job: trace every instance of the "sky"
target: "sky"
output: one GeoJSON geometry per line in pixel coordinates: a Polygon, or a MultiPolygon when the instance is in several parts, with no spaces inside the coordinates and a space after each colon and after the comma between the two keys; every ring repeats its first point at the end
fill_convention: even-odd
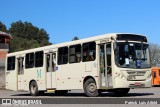
{"type": "Polygon", "coordinates": [[[160,0],[0,0],[0,21],[5,24],[9,28],[12,23],[20,20],[24,22],[31,22],[35,26],[45,29],[49,35],[51,43],[58,43],[70,41],[76,36],[81,39],[99,35],[111,33],[130,33],[141,34],[147,36],[150,43],[160,44],[160,0]]]}

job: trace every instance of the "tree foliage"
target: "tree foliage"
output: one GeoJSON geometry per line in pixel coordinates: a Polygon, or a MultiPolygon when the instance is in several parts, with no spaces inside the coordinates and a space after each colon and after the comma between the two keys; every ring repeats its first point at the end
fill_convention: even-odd
{"type": "Polygon", "coordinates": [[[156,66],[160,65],[160,45],[155,44],[151,43],[150,44],[150,58],[151,64],[152,66],[156,66]]]}
{"type": "Polygon", "coordinates": [[[7,29],[5,25],[1,22],[0,23],[0,31],[7,32],[7,29]]]}
{"type": "Polygon", "coordinates": [[[79,40],[79,39],[76,35],[72,40],[72,41],[79,40]]]}
{"type": "Polygon", "coordinates": [[[37,27],[32,25],[32,23],[28,22],[17,21],[12,23],[10,28],[9,29],[10,34],[13,36],[13,39],[10,46],[10,52],[20,51],[23,50],[34,48],[40,47],[52,44],[49,41],[49,35],[47,33],[44,29],[40,29],[37,27]]]}
{"type": "Polygon", "coordinates": [[[32,39],[31,40],[20,37],[14,36],[13,40],[11,41],[10,48],[10,52],[21,51],[26,49],[30,49],[34,48],[39,47],[39,45],[37,41],[32,39]]]}

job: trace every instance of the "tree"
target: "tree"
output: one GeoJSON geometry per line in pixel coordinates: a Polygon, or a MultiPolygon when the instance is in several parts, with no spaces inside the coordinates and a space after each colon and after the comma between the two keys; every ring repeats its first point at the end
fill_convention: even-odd
{"type": "Polygon", "coordinates": [[[40,47],[37,41],[32,39],[33,40],[30,40],[23,38],[15,36],[14,37],[10,45],[10,52],[21,51],[26,49],[30,49],[38,47],[40,47]]]}
{"type": "Polygon", "coordinates": [[[156,65],[160,64],[160,46],[159,45],[150,43],[150,52],[149,50],[150,54],[150,59],[152,67],[153,66],[158,66],[156,65]]]}
{"type": "Polygon", "coordinates": [[[51,43],[49,41],[49,36],[45,30],[44,29],[40,29],[37,27],[32,25],[32,23],[28,22],[17,21],[12,23],[10,28],[9,31],[13,37],[13,39],[11,43],[10,50],[10,52],[21,51],[23,50],[35,48],[44,46],[51,45],[51,43]]]}
{"type": "Polygon", "coordinates": [[[76,35],[72,40],[72,41],[79,40],[79,39],[76,35]]]}
{"type": "Polygon", "coordinates": [[[7,32],[7,29],[5,25],[1,22],[0,23],[0,31],[7,32]]]}

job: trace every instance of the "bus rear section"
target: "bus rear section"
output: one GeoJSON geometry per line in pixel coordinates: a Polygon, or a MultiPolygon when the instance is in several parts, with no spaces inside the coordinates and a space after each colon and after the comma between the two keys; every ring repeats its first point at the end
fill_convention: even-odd
{"type": "Polygon", "coordinates": [[[160,86],[160,67],[153,67],[151,68],[152,72],[152,86],[160,86]]]}

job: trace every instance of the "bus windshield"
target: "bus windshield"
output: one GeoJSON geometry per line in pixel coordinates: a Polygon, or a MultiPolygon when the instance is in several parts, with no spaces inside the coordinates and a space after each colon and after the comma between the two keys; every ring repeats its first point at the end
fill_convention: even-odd
{"type": "Polygon", "coordinates": [[[121,42],[120,42],[118,42],[115,50],[115,60],[116,64],[118,67],[129,68],[150,68],[149,50],[148,48],[149,48],[148,44],[138,43],[121,42]]]}

